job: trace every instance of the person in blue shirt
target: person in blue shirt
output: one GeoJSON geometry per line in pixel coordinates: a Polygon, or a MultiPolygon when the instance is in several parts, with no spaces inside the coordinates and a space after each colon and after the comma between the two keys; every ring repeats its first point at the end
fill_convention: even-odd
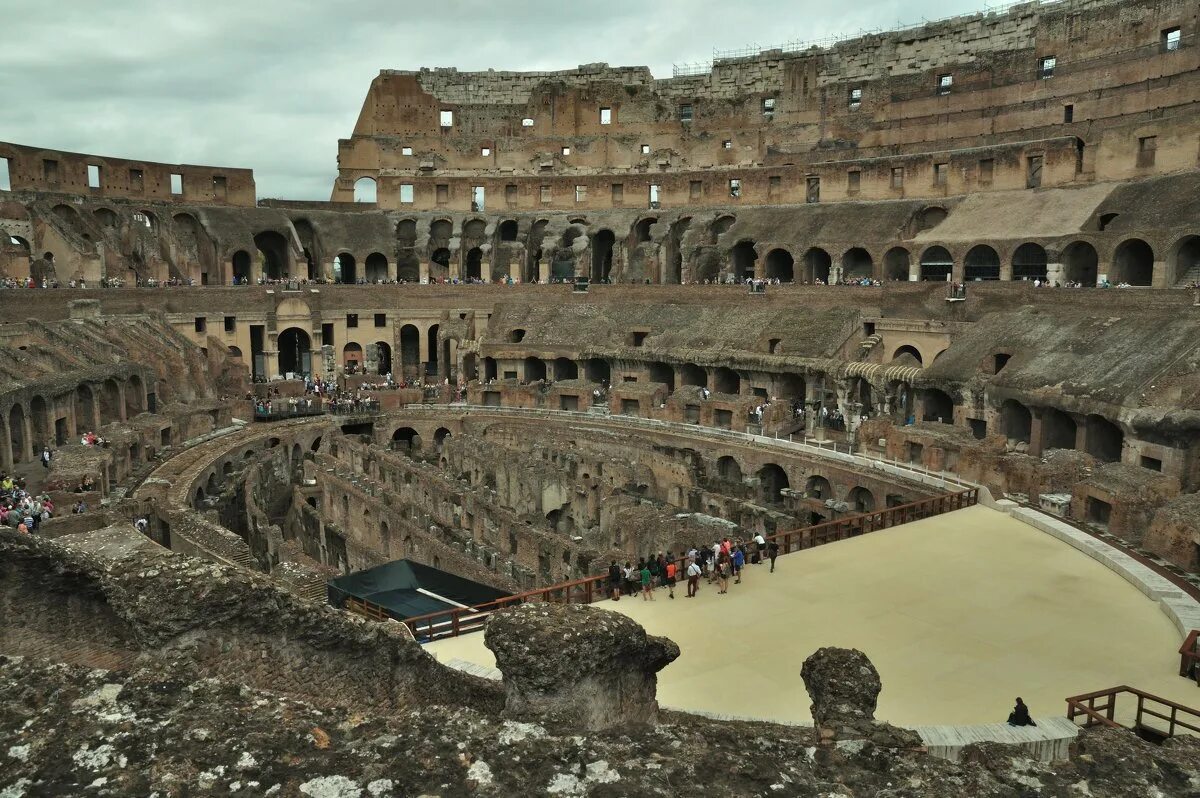
{"type": "Polygon", "coordinates": [[[733,550],[731,554],[733,565],[733,571],[735,578],[735,584],[739,584],[741,580],[741,572],[745,562],[745,555],[742,545],[737,545],[733,550]]]}

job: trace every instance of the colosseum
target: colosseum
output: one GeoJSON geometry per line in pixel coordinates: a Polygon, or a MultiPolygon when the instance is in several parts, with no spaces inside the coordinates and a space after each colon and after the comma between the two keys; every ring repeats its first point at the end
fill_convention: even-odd
{"type": "Polygon", "coordinates": [[[667,77],[599,62],[554,72],[380,70],[338,155],[328,202],[259,198],[252,169],[138,161],[0,141],[0,797],[101,795],[430,796],[1197,796],[1200,785],[1200,11],[1178,0],[1034,2],[831,42],[726,53],[667,77]]]}

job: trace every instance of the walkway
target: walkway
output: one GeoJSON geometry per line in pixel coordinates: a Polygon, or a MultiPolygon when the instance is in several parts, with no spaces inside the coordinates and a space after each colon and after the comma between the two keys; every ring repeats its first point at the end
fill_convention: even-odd
{"type": "MultiPolygon", "coordinates": [[[[660,674],[659,699],[666,705],[723,714],[810,723],[809,702],[798,672],[805,657],[821,646],[832,645],[863,649],[880,670],[884,686],[877,717],[902,725],[973,724],[1003,721],[1019,694],[1037,717],[1064,714],[1066,696],[1126,683],[1189,705],[1196,703],[1196,686],[1177,676],[1179,633],[1155,603],[1111,570],[1050,536],[1004,514],[980,506],[780,558],[774,575],[764,566],[748,566],[746,579],[723,596],[704,583],[699,598],[687,600],[681,588],[672,602],[661,589],[652,604],[636,598],[596,605],[630,615],[654,634],[666,635],[680,644],[683,655],[660,674]]],[[[480,633],[430,644],[429,650],[444,662],[454,658],[495,666],[480,633]]]]}

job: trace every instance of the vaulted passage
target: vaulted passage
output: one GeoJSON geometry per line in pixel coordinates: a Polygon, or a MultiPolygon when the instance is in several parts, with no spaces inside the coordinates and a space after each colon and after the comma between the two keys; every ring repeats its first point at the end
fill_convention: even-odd
{"type": "Polygon", "coordinates": [[[782,249],[774,249],[767,253],[766,260],[766,278],[771,279],[777,279],[783,282],[792,282],[794,277],[793,270],[794,261],[790,253],[782,249]]]}
{"type": "Polygon", "coordinates": [[[1130,239],[1119,245],[1114,253],[1112,271],[1108,278],[1111,283],[1125,283],[1135,286],[1151,286],[1153,278],[1154,252],[1146,242],[1139,239],[1130,239]]]}
{"type": "Polygon", "coordinates": [[[921,268],[920,275],[922,281],[944,281],[949,279],[954,266],[954,260],[948,250],[940,246],[935,246],[929,248],[922,253],[920,264],[921,268]]]}

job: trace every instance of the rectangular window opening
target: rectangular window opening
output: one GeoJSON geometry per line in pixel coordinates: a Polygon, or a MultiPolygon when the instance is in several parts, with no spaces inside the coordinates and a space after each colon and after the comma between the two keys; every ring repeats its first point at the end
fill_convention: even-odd
{"type": "Polygon", "coordinates": [[[740,198],[741,194],[741,183],[740,179],[729,179],[729,190],[731,198],[740,198]]]}
{"type": "Polygon", "coordinates": [[[855,194],[859,193],[861,186],[861,170],[850,170],[847,175],[847,190],[849,194],[855,194]]]}
{"type": "Polygon", "coordinates": [[[693,120],[693,104],[680,104],[678,110],[679,120],[682,122],[689,122],[693,120]]]}
{"type": "Polygon", "coordinates": [[[1038,79],[1047,79],[1053,76],[1056,64],[1056,56],[1047,56],[1039,59],[1038,79]]]}
{"type": "Polygon", "coordinates": [[[172,195],[183,195],[183,178],[182,174],[175,173],[171,173],[170,178],[170,191],[172,195]]]}
{"type": "Polygon", "coordinates": [[[386,327],[387,323],[387,317],[386,313],[374,313],[374,327],[379,328],[386,327]]]}
{"type": "Polygon", "coordinates": [[[560,151],[562,156],[569,156],[571,153],[571,148],[568,146],[563,146],[560,151]]]}
{"type": "Polygon", "coordinates": [[[769,115],[774,113],[776,109],[776,98],[764,98],[762,102],[762,110],[765,115],[769,115]]]}
{"type": "Polygon", "coordinates": [[[1160,459],[1143,455],[1140,459],[1141,467],[1160,472],[1162,471],[1162,460],[1160,459]]]}
{"type": "Polygon", "coordinates": [[[483,212],[485,209],[485,200],[486,194],[484,186],[472,186],[472,212],[483,212]]]}
{"type": "Polygon", "coordinates": [[[994,159],[988,158],[979,160],[979,173],[978,180],[981,185],[991,185],[994,178],[994,159]]]}
{"type": "Polygon", "coordinates": [[[722,148],[726,150],[731,150],[733,145],[732,140],[724,140],[722,143],[722,148]]]}
{"type": "Polygon", "coordinates": [[[862,88],[853,88],[849,90],[849,109],[857,109],[861,106],[862,94],[862,88]]]}
{"type": "Polygon", "coordinates": [[[550,203],[552,197],[551,190],[551,186],[547,185],[540,185],[540,202],[544,204],[550,203]]]}
{"type": "Polygon", "coordinates": [[[481,157],[490,157],[492,153],[491,147],[481,147],[481,157]]]}
{"type": "Polygon", "coordinates": [[[87,167],[88,187],[92,189],[99,189],[101,186],[101,167],[98,165],[89,164],[87,167]]]}
{"type": "Polygon", "coordinates": [[[1163,52],[1173,52],[1180,50],[1181,40],[1181,27],[1172,27],[1161,31],[1161,47],[1163,52]]]}
{"type": "Polygon", "coordinates": [[[689,181],[689,199],[696,200],[701,199],[703,192],[703,182],[698,180],[689,181]]]}
{"type": "Polygon", "coordinates": [[[651,149],[650,145],[646,144],[642,144],[640,148],[642,154],[646,155],[651,153],[651,149]]]}
{"type": "Polygon", "coordinates": [[[613,185],[612,183],[611,190],[612,205],[619,205],[623,203],[623,184],[618,183],[613,185]]]}
{"type": "Polygon", "coordinates": [[[1043,160],[1043,156],[1039,155],[1030,155],[1027,160],[1027,188],[1035,188],[1040,187],[1042,182],[1043,160]]]}
{"type": "Polygon", "coordinates": [[[526,117],[522,119],[522,123],[521,123],[523,127],[533,127],[535,123],[533,118],[526,117]]]}
{"type": "Polygon", "coordinates": [[[236,316],[225,316],[223,320],[224,326],[224,331],[227,333],[233,333],[236,329],[236,316]]]}
{"type": "Polygon", "coordinates": [[[206,317],[194,317],[194,326],[195,332],[202,333],[206,332],[206,326],[207,322],[206,317]]]}
{"type": "Polygon", "coordinates": [[[585,202],[587,197],[587,189],[586,185],[575,185],[575,202],[580,203],[585,202]]]}
{"type": "Polygon", "coordinates": [[[820,203],[820,177],[808,177],[806,181],[806,202],[810,204],[820,203]]]}
{"type": "Polygon", "coordinates": [[[454,112],[451,110],[441,110],[439,113],[439,123],[441,128],[451,128],[454,124],[454,112]]]}
{"type": "Polygon", "coordinates": [[[953,76],[950,74],[942,74],[937,76],[937,95],[946,95],[950,94],[953,83],[953,76]]]}
{"type": "Polygon", "coordinates": [[[435,193],[437,205],[444,205],[449,203],[449,184],[436,184],[435,193]]]}
{"type": "Polygon", "coordinates": [[[1155,164],[1155,160],[1157,145],[1157,136],[1139,137],[1138,144],[1137,167],[1150,167],[1155,164]]]}
{"type": "Polygon", "coordinates": [[[518,202],[519,194],[519,190],[517,184],[507,184],[505,187],[505,200],[508,205],[514,205],[518,202]]]}
{"type": "Polygon", "coordinates": [[[943,186],[947,185],[949,167],[949,163],[936,163],[934,166],[934,186],[943,186]]]}
{"type": "Polygon", "coordinates": [[[346,324],[347,328],[358,328],[358,318],[357,314],[347,314],[346,319],[346,324]]]}
{"type": "Polygon", "coordinates": [[[6,158],[0,158],[0,190],[7,191],[11,191],[11,184],[9,160],[6,158]]]}
{"type": "Polygon", "coordinates": [[[401,152],[402,156],[413,156],[413,148],[410,146],[405,146],[401,148],[401,152]]]}
{"type": "Polygon", "coordinates": [[[130,189],[134,192],[140,192],[144,190],[144,177],[143,170],[139,169],[129,169],[129,175],[130,189]]]}
{"type": "Polygon", "coordinates": [[[56,183],[58,180],[58,164],[57,160],[47,159],[43,159],[43,174],[44,178],[47,182],[56,183]]]}
{"type": "Polygon", "coordinates": [[[607,107],[601,107],[599,114],[599,121],[601,125],[610,125],[612,122],[612,109],[607,107]]]}
{"type": "Polygon", "coordinates": [[[414,202],[414,184],[401,184],[400,189],[400,202],[404,204],[410,204],[414,202]]]}
{"type": "Polygon", "coordinates": [[[227,177],[217,175],[212,178],[213,193],[216,198],[225,198],[227,195],[227,177]]]}
{"type": "Polygon", "coordinates": [[[1064,106],[1063,115],[1063,123],[1069,123],[1073,121],[1073,104],[1068,104],[1064,106]]]}
{"type": "Polygon", "coordinates": [[[904,185],[904,175],[905,171],[903,167],[893,167],[891,171],[891,187],[894,189],[902,189],[904,185]]]}
{"type": "Polygon", "coordinates": [[[781,192],[782,178],[778,175],[774,175],[768,177],[768,197],[777,197],[781,192]]]}
{"type": "Polygon", "coordinates": [[[661,187],[656,184],[651,184],[649,187],[649,205],[651,209],[657,209],[660,204],[660,193],[661,187]]]}

